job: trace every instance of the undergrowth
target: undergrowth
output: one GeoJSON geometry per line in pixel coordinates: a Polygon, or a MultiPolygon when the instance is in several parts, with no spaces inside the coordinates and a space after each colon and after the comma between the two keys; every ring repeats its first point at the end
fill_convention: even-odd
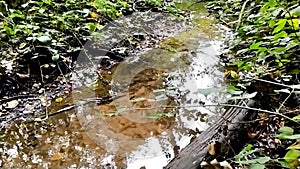
{"type": "MultiPolygon", "coordinates": [[[[56,0],[15,0],[13,1],[0,1],[0,35],[1,39],[0,46],[0,87],[4,89],[9,88],[14,88],[14,92],[18,88],[25,86],[35,80],[40,81],[42,75],[45,82],[49,82],[59,75],[69,72],[82,48],[84,43],[95,33],[100,31],[109,22],[121,16],[129,15],[135,11],[161,11],[175,14],[178,11],[173,2],[168,2],[160,0],[148,0],[144,1],[126,0],[68,0],[64,1],[56,0]]],[[[7,90],[0,90],[0,96],[9,95],[13,91],[7,90]]]]}
{"type": "Polygon", "coordinates": [[[282,124],[280,129],[271,134],[271,138],[284,142],[284,140],[291,140],[294,145],[286,147],[284,154],[276,159],[267,154],[264,155],[255,153],[259,150],[249,145],[237,155],[233,161],[239,165],[257,169],[264,168],[272,168],[277,165],[287,168],[296,168],[299,164],[300,151],[299,144],[296,140],[299,140],[299,119],[297,114],[299,107],[299,84],[300,61],[299,56],[300,36],[299,27],[300,9],[299,2],[295,0],[290,1],[264,0],[260,1],[254,0],[245,0],[247,1],[238,0],[226,1],[216,0],[209,3],[207,8],[218,17],[221,22],[231,28],[235,33],[234,38],[228,41],[227,48],[224,52],[222,58],[227,67],[227,74],[230,80],[236,87],[248,89],[255,85],[259,82],[271,85],[271,88],[265,89],[259,93],[261,99],[269,99],[269,103],[267,100],[260,100],[266,108],[272,109],[280,117],[285,117],[286,125],[282,124]],[[275,107],[270,106],[272,98],[276,98],[275,107]],[[282,133],[276,136],[274,136],[278,133],[282,133]]]}

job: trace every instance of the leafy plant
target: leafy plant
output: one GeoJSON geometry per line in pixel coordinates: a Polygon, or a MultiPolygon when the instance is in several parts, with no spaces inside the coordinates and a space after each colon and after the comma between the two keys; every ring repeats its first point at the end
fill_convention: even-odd
{"type": "MultiPolygon", "coordinates": [[[[212,12],[216,14],[222,22],[236,32],[235,36],[228,43],[227,49],[223,54],[223,60],[230,69],[225,74],[231,81],[238,82],[238,84],[254,83],[253,78],[260,80],[262,77],[284,82],[289,81],[289,84],[293,84],[298,87],[298,81],[300,71],[299,66],[299,50],[300,42],[299,23],[300,11],[299,2],[295,0],[288,1],[268,0],[257,1],[251,0],[244,1],[236,0],[228,1],[216,0],[209,3],[207,7],[212,12]]],[[[265,168],[268,162],[279,162],[283,167],[294,168],[298,165],[299,151],[299,146],[298,142],[288,148],[288,152],[280,159],[270,159],[270,157],[261,157],[257,156],[250,158],[247,156],[254,153],[258,150],[253,148],[249,145],[236,156],[235,163],[246,165],[252,168],[265,168]]],[[[290,120],[299,121],[299,115],[291,119],[283,114],[282,108],[292,94],[299,93],[296,88],[283,84],[273,83],[273,85],[284,86],[285,88],[273,91],[278,95],[289,94],[276,111],[278,115],[281,115],[290,120]]],[[[283,140],[300,140],[299,134],[295,134],[293,128],[287,126],[280,128],[277,138],[283,140]]]]}
{"type": "Polygon", "coordinates": [[[299,51],[299,22],[297,18],[299,17],[299,8],[297,5],[297,1],[277,1],[277,0],[249,1],[243,2],[236,0],[228,2],[222,1],[217,1],[211,2],[208,6],[212,11],[222,7],[225,12],[219,15],[225,20],[227,25],[233,28],[236,28],[238,37],[230,43],[230,48],[234,53],[228,55],[232,58],[229,60],[229,65],[236,65],[239,71],[252,71],[258,76],[264,76],[269,73],[279,70],[282,73],[276,75],[282,76],[284,74],[293,74],[300,71],[296,63],[299,62],[299,58],[297,54],[299,51]],[[230,22],[233,20],[239,20],[241,24],[234,22],[230,22]],[[239,17],[239,13],[235,11],[240,11],[243,17],[239,17]],[[245,9],[241,10],[243,5],[245,5],[245,9]]]}
{"type": "MultiPolygon", "coordinates": [[[[291,168],[295,168],[300,165],[298,160],[300,156],[300,145],[298,141],[293,145],[288,147],[289,150],[285,155],[283,159],[284,160],[277,160],[277,162],[281,164],[284,167],[291,168]]],[[[300,134],[294,134],[294,129],[290,127],[286,126],[279,128],[280,133],[281,134],[277,135],[277,138],[285,140],[285,139],[298,140],[300,139],[300,134]]]]}
{"type": "Polygon", "coordinates": [[[260,157],[249,159],[248,155],[253,154],[253,153],[258,151],[258,149],[251,149],[254,147],[250,144],[246,146],[239,154],[235,156],[235,158],[234,162],[242,165],[246,165],[249,166],[250,169],[263,169],[265,168],[265,164],[271,160],[271,158],[267,156],[263,157],[260,157]]]}

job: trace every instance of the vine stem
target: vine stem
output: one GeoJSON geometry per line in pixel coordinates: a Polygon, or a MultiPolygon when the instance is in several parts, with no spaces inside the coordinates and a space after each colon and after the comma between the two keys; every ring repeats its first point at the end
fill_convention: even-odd
{"type": "Polygon", "coordinates": [[[246,0],[243,5],[239,15],[238,21],[235,31],[237,31],[241,24],[244,10],[245,10],[246,5],[249,1],[250,0],[246,0]]]}
{"type": "Polygon", "coordinates": [[[163,108],[180,108],[197,107],[228,107],[232,107],[246,109],[260,112],[269,113],[267,114],[272,114],[280,116],[297,123],[300,124],[300,123],[285,115],[276,111],[277,112],[262,109],[249,107],[247,106],[243,106],[239,105],[227,104],[217,103],[215,104],[197,105],[193,105],[175,106],[161,106],[145,108],[137,108],[125,109],[128,110],[147,110],[163,108]]]}
{"type": "MultiPolygon", "coordinates": [[[[300,124],[300,123],[285,115],[276,111],[277,112],[262,109],[239,105],[228,104],[220,103],[216,103],[212,104],[208,104],[202,105],[198,104],[192,105],[174,106],[163,105],[159,106],[152,107],[146,108],[132,108],[122,107],[118,109],[125,109],[121,112],[125,111],[138,110],[149,110],[158,109],[175,108],[179,108],[198,107],[233,107],[238,108],[251,110],[255,111],[262,112],[270,114],[277,115],[292,121],[298,124],[300,124]]],[[[47,116],[50,116],[65,112],[78,107],[85,105],[90,103],[99,101],[99,98],[94,98],[96,99],[91,99],[84,101],[80,103],[74,104],[66,107],[50,114],[47,116]]],[[[109,113],[115,113],[115,111],[111,112],[106,112],[109,113]]]]}

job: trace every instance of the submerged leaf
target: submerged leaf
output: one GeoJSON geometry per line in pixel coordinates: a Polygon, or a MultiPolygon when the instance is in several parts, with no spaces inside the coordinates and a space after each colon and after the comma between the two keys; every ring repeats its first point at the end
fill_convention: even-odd
{"type": "Polygon", "coordinates": [[[222,91],[224,89],[220,87],[212,87],[212,88],[198,89],[196,93],[199,93],[204,95],[207,96],[213,93],[222,91]]]}

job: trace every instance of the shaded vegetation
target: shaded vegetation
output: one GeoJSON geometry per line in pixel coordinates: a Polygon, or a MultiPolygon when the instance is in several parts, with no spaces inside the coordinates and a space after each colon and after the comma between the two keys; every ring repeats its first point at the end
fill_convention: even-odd
{"type": "Polygon", "coordinates": [[[236,32],[235,37],[228,41],[227,49],[223,54],[222,58],[227,67],[227,74],[231,82],[238,88],[245,90],[258,91],[257,100],[259,108],[270,110],[275,114],[258,113],[258,121],[252,123],[248,131],[248,136],[251,140],[249,145],[235,157],[234,161],[240,166],[255,168],[295,168],[299,166],[298,159],[300,157],[299,144],[293,140],[298,140],[299,126],[299,94],[300,85],[299,78],[300,67],[299,50],[300,43],[299,29],[300,7],[298,1],[290,1],[264,0],[260,1],[250,0],[242,1],[238,0],[228,1],[221,1],[217,0],[209,3],[208,7],[211,12],[215,13],[222,22],[236,32]],[[277,137],[273,134],[281,132],[277,137]],[[293,142],[295,146],[289,147],[293,142]]]}
{"type": "Polygon", "coordinates": [[[65,1],[55,0],[17,0],[13,1],[0,1],[0,35],[1,39],[0,46],[1,50],[0,55],[0,75],[1,88],[6,89],[14,89],[12,90],[0,90],[0,96],[9,95],[18,93],[19,89],[26,90],[30,89],[34,81],[40,81],[47,82],[51,81],[60,74],[70,71],[72,64],[82,49],[84,43],[92,36],[104,27],[105,23],[113,20],[118,17],[131,14],[134,11],[143,11],[147,10],[156,11],[161,11],[175,13],[177,10],[173,2],[167,2],[158,0],[136,1],[129,1],[117,0],[113,1],[103,0],[69,0],[65,1]],[[43,79],[40,75],[43,74],[43,79]]]}
{"type": "Polygon", "coordinates": [[[267,75],[280,78],[284,78],[288,75],[292,75],[299,74],[299,23],[298,19],[300,15],[300,8],[297,1],[278,1],[274,0],[266,1],[240,1],[239,0],[227,2],[217,1],[209,4],[207,7],[213,11],[218,11],[218,15],[223,22],[231,28],[235,30],[237,34],[236,39],[229,44],[230,51],[227,55],[228,61],[228,65],[237,67],[239,71],[251,71],[255,76],[260,77],[267,75]]]}

